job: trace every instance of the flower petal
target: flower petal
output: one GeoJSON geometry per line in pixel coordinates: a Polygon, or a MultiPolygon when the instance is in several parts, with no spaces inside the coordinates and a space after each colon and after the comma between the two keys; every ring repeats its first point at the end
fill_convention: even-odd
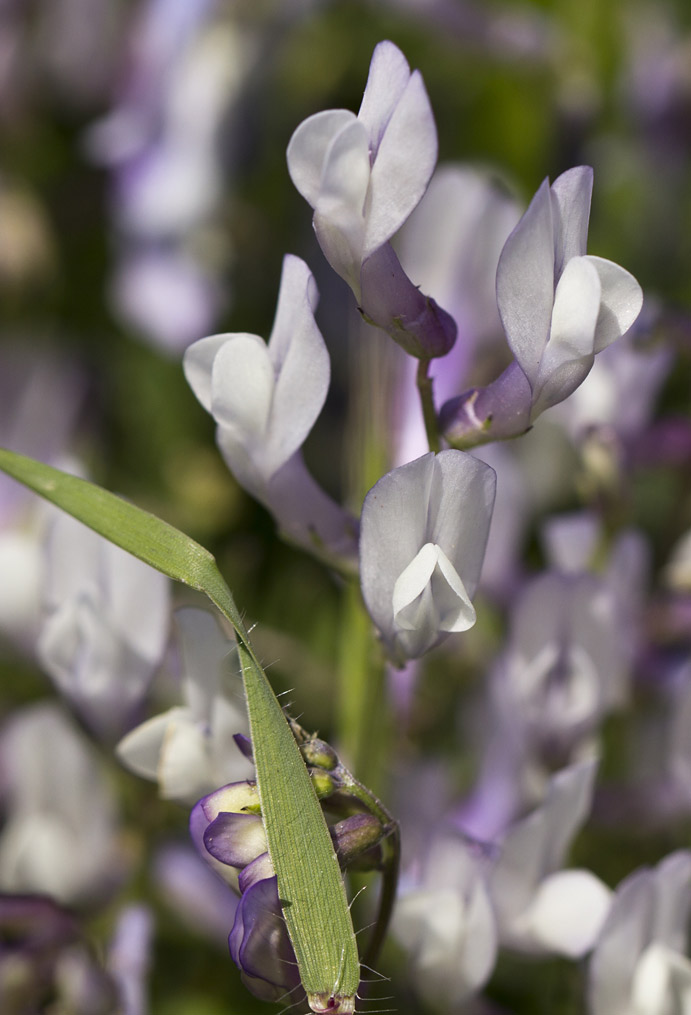
{"type": "Polygon", "coordinates": [[[363,259],[375,251],[399,229],[422,198],[432,175],[437,159],[437,133],[430,102],[421,76],[416,70],[412,75],[387,125],[372,166],[368,202],[368,209],[363,259]]]}
{"type": "Polygon", "coordinates": [[[318,201],[315,208],[314,228],[323,251],[333,269],[344,278],[357,294],[359,285],[359,272],[363,257],[366,203],[370,176],[370,163],[366,128],[355,119],[338,133],[327,150],[318,201]]]}
{"type": "Polygon", "coordinates": [[[593,181],[593,169],[588,166],[573,167],[559,176],[551,186],[555,241],[555,280],[559,279],[564,268],[571,258],[585,255],[587,247],[587,236],[593,181]]]}
{"type": "Polygon", "coordinates": [[[586,258],[597,270],[600,280],[602,293],[600,311],[597,322],[594,346],[596,354],[625,333],[639,316],[643,303],[643,294],[640,286],[634,277],[620,266],[606,259],[590,255],[586,258]]]}
{"type": "Polygon", "coordinates": [[[318,296],[314,279],[306,264],[299,258],[287,255],[284,260],[276,317],[268,347],[276,378],[269,420],[269,445],[266,451],[266,470],[273,475],[300,448],[320,413],[327,395],[330,377],[330,363],[327,349],[314,317],[318,296]]]}
{"type": "Polygon", "coordinates": [[[547,408],[565,399],[586,377],[593,363],[595,330],[600,310],[601,287],[598,274],[587,257],[571,258],[565,268],[556,288],[549,340],[543,353],[533,385],[533,403],[531,414],[532,420],[547,408]]]}
{"type": "Polygon", "coordinates": [[[221,812],[207,827],[203,836],[204,846],[211,855],[221,862],[239,868],[243,868],[268,850],[263,822],[260,815],[221,812]]]}
{"type": "Polygon", "coordinates": [[[187,348],[183,357],[183,368],[186,379],[197,398],[207,412],[212,413],[212,375],[214,361],[218,352],[233,335],[225,333],[204,338],[194,343],[187,348]]]}
{"type": "Polygon", "coordinates": [[[367,83],[357,118],[367,129],[369,137],[369,145],[372,161],[376,158],[380,142],[392,116],[410,80],[411,74],[407,60],[398,47],[390,41],[386,40],[376,46],[371,59],[367,83]]]}
{"type": "Polygon", "coordinates": [[[304,120],[296,129],[290,139],[287,150],[288,170],[294,185],[299,192],[312,207],[316,208],[320,196],[322,177],[327,151],[336,136],[347,126],[357,119],[353,111],[342,109],[321,111],[304,120]]]}
{"type": "Polygon", "coordinates": [[[550,952],[555,952],[571,958],[579,958],[592,948],[599,934],[610,908],[613,894],[594,874],[586,870],[571,869],[558,872],[544,879],[538,888],[528,916],[528,925],[538,944],[550,952]]]}
{"type": "Polygon", "coordinates": [[[508,238],[500,256],[497,272],[497,302],[507,340],[519,364],[531,383],[536,379],[541,358],[549,336],[554,293],[554,232],[549,181],[545,179],[528,208],[508,238]]]}
{"type": "Polygon", "coordinates": [[[241,333],[230,337],[218,351],[213,364],[212,387],[212,414],[220,426],[230,429],[239,435],[243,443],[251,449],[261,449],[268,424],[269,416],[274,389],[274,371],[266,344],[259,336],[241,333]]]}

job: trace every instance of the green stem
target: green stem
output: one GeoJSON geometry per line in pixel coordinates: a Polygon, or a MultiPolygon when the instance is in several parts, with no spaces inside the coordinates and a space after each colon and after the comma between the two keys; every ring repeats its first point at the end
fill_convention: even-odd
{"type": "Polygon", "coordinates": [[[372,967],[376,960],[386,935],[396,898],[400,861],[400,831],[398,823],[375,795],[349,772],[339,765],[339,774],[342,782],[348,793],[363,802],[369,811],[381,821],[387,832],[383,845],[384,853],[382,864],[382,881],[379,899],[379,907],[374,927],[362,959],[365,965],[372,967]]]}
{"type": "Polygon", "coordinates": [[[437,453],[441,450],[441,445],[433,396],[433,382],[428,372],[430,359],[420,359],[417,372],[417,385],[420,398],[425,428],[430,451],[437,453]]]}
{"type": "Polygon", "coordinates": [[[373,635],[371,621],[363,605],[359,586],[351,581],[343,591],[342,632],[340,659],[340,698],[338,712],[339,750],[347,760],[348,765],[370,785],[380,788],[382,764],[390,734],[390,724],[385,699],[385,669],[380,650],[373,635]]]}

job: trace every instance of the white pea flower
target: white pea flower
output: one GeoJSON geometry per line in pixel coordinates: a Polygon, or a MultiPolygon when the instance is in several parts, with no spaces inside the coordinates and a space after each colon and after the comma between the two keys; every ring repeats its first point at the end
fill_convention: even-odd
{"type": "Polygon", "coordinates": [[[37,646],[41,662],[61,693],[99,735],[109,738],[120,735],[131,723],[133,714],[142,702],[154,673],[161,661],[168,638],[170,599],[170,586],[167,578],[69,516],[55,513],[47,539],[44,585],[44,618],[37,646]]]}
{"type": "Polygon", "coordinates": [[[691,962],[687,956],[689,916],[691,912],[691,851],[679,850],[665,858],[655,869],[639,869],[623,881],[617,889],[609,916],[605,923],[590,962],[589,979],[589,1010],[592,1015],[687,1015],[691,1010],[691,962]]]}
{"type": "Polygon", "coordinates": [[[341,109],[323,111],[308,118],[294,132],[287,150],[288,167],[293,183],[314,210],[314,226],[320,245],[333,269],[346,280],[359,300],[361,291],[360,272],[363,262],[394,235],[420,200],[429,182],[437,157],[437,135],[432,112],[420,72],[411,72],[405,57],[394,44],[386,40],[375,47],[367,83],[359,113],[341,109]]]}
{"type": "Polygon", "coordinates": [[[449,440],[459,446],[470,446],[481,441],[509,437],[524,432],[544,410],[564,400],[581,384],[594,364],[594,356],[626,332],[642,308],[642,292],[637,282],[627,271],[609,260],[586,254],[588,222],[592,188],[592,168],[583,166],[566,171],[551,186],[546,178],[504,246],[497,268],[497,302],[507,340],[515,359],[498,379],[486,388],[470,390],[442,407],[442,425],[449,440]]]}
{"type": "Polygon", "coordinates": [[[330,378],[330,363],[325,344],[314,317],[318,294],[314,279],[306,264],[295,256],[285,255],[276,315],[268,343],[258,336],[245,333],[215,335],[195,342],[184,355],[184,373],[197,398],[217,423],[217,442],[226,462],[238,482],[273,513],[286,536],[309,548],[327,550],[338,556],[355,556],[355,522],[321,490],[306,469],[300,449],[324,405],[330,378]]]}
{"type": "Polygon", "coordinates": [[[15,892],[47,893],[62,903],[75,904],[92,901],[113,887],[124,871],[123,856],[117,835],[116,810],[110,787],[99,766],[98,755],[56,704],[42,704],[22,710],[9,721],[0,735],[0,762],[3,778],[5,821],[0,838],[0,890],[15,892]]]}
{"type": "Polygon", "coordinates": [[[419,657],[452,633],[465,631],[474,625],[476,616],[471,599],[478,585],[495,494],[495,475],[491,467],[468,455],[451,450],[435,455],[431,453],[388,473],[367,493],[362,510],[360,550],[361,583],[365,603],[392,657],[398,662],[419,657]]]}
{"type": "Polygon", "coordinates": [[[333,269],[349,284],[366,321],[382,328],[411,355],[425,359],[446,354],[455,342],[456,328],[453,318],[419,290],[406,274],[389,242],[422,198],[437,159],[437,135],[430,103],[420,73],[411,71],[405,57],[394,44],[386,40],[375,47],[359,114],[343,109],[322,111],[308,118],[295,130],[287,149],[288,168],[294,185],[314,210],[313,225],[322,250],[333,269]]]}
{"type": "Polygon", "coordinates": [[[234,645],[222,631],[215,618],[205,610],[187,608],[177,612],[176,622],[179,629],[182,660],[182,695],[184,703],[148,720],[127,734],[116,748],[121,761],[136,774],[158,782],[161,797],[192,803],[219,786],[246,778],[252,773],[252,765],[239,751],[233,739],[236,733],[249,733],[241,683],[236,672],[233,685],[228,677],[229,659],[237,663],[234,645]]]}

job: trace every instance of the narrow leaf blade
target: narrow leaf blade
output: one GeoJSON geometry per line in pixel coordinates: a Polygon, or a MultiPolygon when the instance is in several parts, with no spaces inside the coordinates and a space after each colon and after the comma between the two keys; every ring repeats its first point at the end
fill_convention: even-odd
{"type": "Polygon", "coordinates": [[[251,728],[255,763],[269,850],[277,877],[279,894],[307,996],[326,994],[354,998],[360,977],[356,943],[342,877],[324,818],[301,753],[274,693],[251,648],[248,635],[232,595],[208,550],[169,524],[93,483],[0,447],[0,469],[120,547],[170,577],[206,594],[232,624],[237,634],[251,728]]]}

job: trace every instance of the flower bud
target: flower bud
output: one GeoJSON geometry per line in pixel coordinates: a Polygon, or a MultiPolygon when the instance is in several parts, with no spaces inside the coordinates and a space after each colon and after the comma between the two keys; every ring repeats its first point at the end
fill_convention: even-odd
{"type": "MultiPolygon", "coordinates": [[[[377,845],[386,833],[384,826],[374,815],[360,812],[338,822],[331,827],[330,831],[340,865],[344,868],[360,858],[368,851],[377,845]]],[[[378,858],[375,858],[373,866],[377,865],[378,858]]]]}

